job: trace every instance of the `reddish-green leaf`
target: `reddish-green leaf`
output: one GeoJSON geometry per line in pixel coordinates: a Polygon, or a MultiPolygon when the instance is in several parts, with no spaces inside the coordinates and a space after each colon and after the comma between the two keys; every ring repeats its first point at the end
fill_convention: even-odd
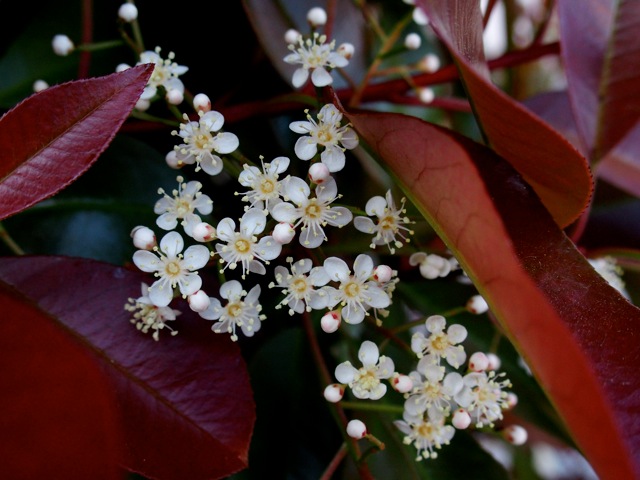
{"type": "Polygon", "coordinates": [[[637,420],[640,409],[640,377],[637,372],[637,363],[640,359],[640,310],[628,302],[598,274],[558,227],[533,191],[508,164],[491,150],[451,131],[431,125],[413,117],[383,113],[356,114],[346,113],[347,117],[357,131],[396,175],[404,189],[451,250],[489,303],[508,335],[533,371],[579,446],[602,478],[640,478],[640,424],[637,420]]]}
{"type": "Polygon", "coordinates": [[[589,203],[593,189],[592,177],[586,160],[569,142],[548,125],[491,83],[483,57],[482,38],[482,19],[478,2],[459,0],[442,1],[438,0],[416,0],[416,4],[424,9],[430,20],[430,25],[449,50],[456,62],[475,113],[482,129],[492,147],[518,170],[534,189],[557,223],[563,228],[576,220],[589,203]]]}
{"type": "Polygon", "coordinates": [[[23,257],[19,258],[3,258],[0,264],[0,279],[34,300],[40,308],[50,314],[55,328],[69,331],[86,350],[93,353],[102,367],[117,401],[120,427],[124,437],[124,453],[121,464],[152,479],[211,479],[223,477],[247,467],[248,447],[255,420],[255,408],[246,368],[237,345],[226,336],[214,334],[209,327],[209,323],[187,310],[177,319],[179,334],[174,337],[167,335],[158,342],[139,332],[129,322],[130,315],[123,307],[129,297],[139,298],[141,281],[148,278],[139,273],[96,261],[58,257],[23,257]]]}
{"type": "Polygon", "coordinates": [[[0,121],[0,219],[10,216],[54,194],[66,186],[87,170],[109,144],[133,108],[153,70],[153,65],[147,64],[102,77],[74,81],[52,87],[29,97],[5,114],[0,121]]]}
{"type": "Polygon", "coordinates": [[[0,304],[3,308],[0,323],[0,445],[1,456],[0,477],[5,478],[72,478],[119,479],[117,461],[121,442],[119,427],[117,423],[113,396],[105,384],[103,375],[95,361],[64,332],[57,328],[44,312],[0,283],[0,304]]]}

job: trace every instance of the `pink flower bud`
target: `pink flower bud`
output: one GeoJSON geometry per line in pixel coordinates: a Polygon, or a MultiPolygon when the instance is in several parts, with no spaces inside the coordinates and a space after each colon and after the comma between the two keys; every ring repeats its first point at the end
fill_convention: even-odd
{"type": "Polygon", "coordinates": [[[210,303],[210,299],[208,295],[202,290],[198,290],[198,291],[188,297],[188,302],[191,309],[196,312],[203,312],[209,307],[210,303]]]}
{"type": "Polygon", "coordinates": [[[292,224],[284,222],[280,222],[274,229],[272,235],[275,241],[281,244],[286,244],[290,243],[293,239],[295,235],[295,231],[292,224]]]}
{"type": "Polygon", "coordinates": [[[468,428],[471,423],[471,418],[468,412],[464,409],[460,408],[453,413],[452,420],[452,424],[455,428],[460,429],[464,429],[468,428]]]}
{"type": "Polygon", "coordinates": [[[501,361],[499,357],[495,354],[493,353],[489,353],[488,352],[487,357],[489,361],[489,364],[487,368],[489,370],[497,370],[499,369],[501,365],[501,361]]]}
{"type": "Polygon", "coordinates": [[[489,308],[487,303],[481,295],[474,295],[467,301],[466,306],[467,311],[474,314],[482,314],[488,311],[489,308]]]}
{"type": "Polygon", "coordinates": [[[205,113],[211,111],[211,102],[209,97],[206,94],[200,93],[195,95],[193,99],[193,105],[196,111],[202,111],[205,113]]]}
{"type": "Polygon", "coordinates": [[[337,49],[337,53],[338,53],[347,59],[351,59],[355,51],[355,48],[353,44],[347,42],[340,44],[337,49]]]}
{"type": "Polygon", "coordinates": [[[408,376],[403,374],[396,374],[392,380],[392,385],[394,389],[400,393],[405,393],[410,392],[413,388],[413,383],[412,379],[408,376]]]}
{"type": "Polygon", "coordinates": [[[171,89],[166,92],[166,96],[165,96],[168,103],[172,105],[179,105],[183,102],[184,98],[184,93],[177,89],[171,89]]]}
{"type": "Polygon", "coordinates": [[[133,243],[136,248],[143,250],[152,250],[157,244],[155,234],[152,230],[147,227],[143,226],[137,226],[132,229],[130,235],[133,240],[133,243]]]}
{"type": "Polygon", "coordinates": [[[192,233],[193,238],[197,241],[202,242],[210,242],[216,238],[216,229],[208,223],[204,222],[200,222],[194,226],[192,233]]]}
{"type": "Polygon", "coordinates": [[[528,435],[527,431],[522,426],[518,425],[508,425],[502,432],[503,437],[510,443],[514,445],[522,445],[527,441],[528,435]]]}
{"type": "Polygon", "coordinates": [[[327,386],[324,390],[323,394],[326,400],[332,403],[336,403],[340,401],[343,397],[345,390],[343,385],[339,384],[332,384],[327,386]]]}
{"type": "Polygon", "coordinates": [[[324,332],[328,333],[332,333],[338,330],[341,322],[341,316],[340,312],[336,311],[331,311],[324,315],[321,319],[321,327],[324,332]]]}
{"type": "Polygon", "coordinates": [[[469,369],[475,372],[481,372],[487,370],[489,364],[489,360],[486,354],[482,352],[474,352],[469,358],[469,369]]]}
{"type": "Polygon", "coordinates": [[[506,400],[507,404],[510,409],[515,407],[516,406],[518,402],[518,398],[516,394],[512,392],[508,392],[507,395],[506,400]]]}
{"type": "Polygon", "coordinates": [[[378,283],[382,284],[386,283],[391,280],[393,274],[393,270],[389,266],[385,265],[379,265],[374,269],[373,273],[373,277],[378,283]]]}
{"type": "Polygon", "coordinates": [[[321,184],[325,182],[331,176],[330,172],[328,168],[325,164],[321,163],[316,163],[311,165],[309,169],[308,175],[311,181],[317,184],[321,184]]]}
{"type": "Polygon", "coordinates": [[[357,419],[354,419],[348,422],[346,431],[349,436],[355,439],[360,439],[367,435],[367,431],[366,426],[363,422],[357,419]]]}

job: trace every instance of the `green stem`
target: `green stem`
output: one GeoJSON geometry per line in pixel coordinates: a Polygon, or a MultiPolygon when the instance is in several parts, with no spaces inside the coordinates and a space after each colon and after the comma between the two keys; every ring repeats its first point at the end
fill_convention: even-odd
{"type": "Polygon", "coordinates": [[[19,245],[13,240],[4,227],[0,222],[0,238],[8,247],[14,254],[19,255],[24,255],[25,253],[19,245]]]}
{"type": "Polygon", "coordinates": [[[122,40],[111,40],[107,41],[87,44],[82,44],[77,46],[77,51],[92,52],[99,51],[117,47],[124,46],[126,43],[122,40]]]}
{"type": "Polygon", "coordinates": [[[351,410],[362,411],[385,412],[385,413],[402,414],[404,410],[404,406],[398,405],[382,404],[378,402],[366,403],[368,402],[362,402],[340,401],[340,406],[345,409],[351,410]]]}

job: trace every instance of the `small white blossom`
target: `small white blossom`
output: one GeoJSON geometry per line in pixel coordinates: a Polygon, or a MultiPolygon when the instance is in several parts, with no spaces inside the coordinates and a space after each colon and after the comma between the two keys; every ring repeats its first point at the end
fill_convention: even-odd
{"type": "Polygon", "coordinates": [[[419,265],[419,269],[422,276],[427,279],[433,279],[447,276],[452,271],[453,267],[452,263],[447,259],[436,254],[427,254],[423,252],[415,252],[409,258],[409,265],[414,266],[419,265]]]}
{"type": "Polygon", "coordinates": [[[307,20],[312,27],[315,27],[325,25],[327,21],[327,14],[325,10],[320,7],[315,7],[310,9],[307,13],[307,20]]]}
{"type": "Polygon", "coordinates": [[[316,32],[312,37],[305,40],[303,36],[299,36],[296,43],[289,43],[288,47],[292,52],[282,59],[287,63],[294,65],[302,65],[293,73],[292,83],[295,88],[301,87],[305,84],[309,77],[309,72],[311,71],[311,81],[317,87],[323,87],[329,85],[333,82],[333,78],[327,69],[341,68],[348,66],[348,59],[339,53],[335,51],[335,40],[326,43],[327,37],[316,32]]]}
{"type": "Polygon", "coordinates": [[[178,77],[188,71],[188,67],[179,65],[174,60],[175,56],[173,52],[170,52],[167,59],[163,59],[160,55],[161,47],[156,47],[155,51],[145,51],[140,54],[138,65],[151,63],[156,65],[154,70],[140,97],[143,100],[151,100],[158,92],[158,88],[163,88],[167,92],[173,90],[177,90],[184,95],[184,84],[178,77]]]}
{"type": "Polygon", "coordinates": [[[146,250],[139,250],[134,253],[133,260],[136,266],[144,272],[153,272],[158,279],[151,286],[148,291],[149,297],[153,304],[160,307],[167,306],[173,298],[173,289],[177,286],[184,297],[191,295],[201,288],[202,280],[197,271],[205,266],[210,258],[210,251],[203,245],[193,245],[187,248],[183,256],[184,240],[178,232],[172,231],[165,235],[160,242],[160,246],[153,249],[158,255],[146,250]]]}
{"type": "Polygon", "coordinates": [[[180,220],[186,234],[193,238],[193,230],[196,225],[202,222],[201,217],[194,212],[198,211],[201,215],[207,215],[211,213],[213,209],[213,202],[209,196],[201,192],[202,184],[197,181],[191,181],[185,184],[183,177],[177,176],[178,189],[172,191],[172,198],[162,189],[157,190],[163,197],[157,201],[154,207],[154,213],[160,216],[156,220],[156,224],[161,228],[165,230],[174,230],[180,220]]]}
{"type": "Polygon", "coordinates": [[[143,250],[152,250],[157,244],[155,233],[147,227],[143,226],[137,226],[132,229],[130,235],[133,241],[133,245],[137,248],[143,250]]]}
{"type": "Polygon", "coordinates": [[[335,383],[329,385],[324,389],[323,394],[326,400],[332,403],[336,403],[343,399],[344,391],[344,386],[340,384],[335,383]]]}
{"type": "Polygon", "coordinates": [[[396,207],[390,190],[387,190],[385,197],[379,196],[374,196],[367,201],[365,208],[367,215],[377,217],[377,222],[374,222],[371,218],[363,216],[358,216],[354,218],[354,227],[361,232],[375,235],[369,248],[375,249],[376,245],[387,245],[391,254],[395,254],[395,249],[403,247],[403,242],[409,242],[407,235],[411,235],[415,232],[404,226],[413,223],[406,215],[406,210],[404,207],[406,199],[402,198],[400,208],[396,207]]]}
{"type": "Polygon", "coordinates": [[[351,213],[346,207],[331,207],[330,205],[338,198],[337,185],[334,179],[317,186],[315,190],[315,197],[310,198],[311,190],[305,181],[299,178],[289,176],[282,183],[282,193],[285,200],[274,207],[271,213],[272,217],[279,222],[284,222],[292,224],[294,229],[302,224],[302,230],[299,236],[299,243],[303,246],[309,248],[315,248],[321,245],[327,238],[323,228],[327,224],[332,226],[341,227],[349,223],[353,218],[351,213]]]}
{"type": "Polygon", "coordinates": [[[362,322],[369,308],[387,308],[391,302],[389,294],[372,279],[374,268],[373,259],[365,254],[361,254],[356,257],[353,266],[353,275],[345,261],[337,257],[330,257],[325,260],[323,265],[331,280],[341,283],[338,288],[328,286],[323,288],[329,296],[329,309],[339,304],[342,306],[341,315],[347,323],[357,324],[362,322]]]}
{"type": "Polygon", "coordinates": [[[405,47],[410,50],[416,50],[421,47],[422,39],[419,34],[415,33],[416,32],[411,32],[405,36],[404,43],[405,47]]]}
{"type": "Polygon", "coordinates": [[[232,341],[237,341],[238,337],[236,331],[238,326],[246,337],[251,337],[261,328],[261,322],[265,317],[260,314],[262,307],[259,303],[259,297],[261,290],[260,285],[255,285],[248,293],[244,291],[240,282],[236,280],[230,280],[221,285],[219,295],[228,302],[224,307],[218,299],[214,297],[210,298],[210,304],[207,310],[198,314],[206,320],[216,320],[211,329],[216,333],[230,333],[232,341]]]}
{"type": "Polygon", "coordinates": [[[242,268],[242,279],[249,272],[265,274],[266,270],[262,262],[266,263],[278,257],[281,252],[282,245],[274,240],[272,236],[264,236],[258,240],[257,235],[263,232],[267,222],[267,218],[263,211],[258,209],[251,209],[246,211],[240,220],[239,231],[236,231],[236,223],[230,218],[224,218],[217,225],[217,238],[226,243],[218,243],[214,246],[221,258],[220,262],[226,262],[228,268],[235,269],[239,263],[242,268]]]}
{"type": "Polygon", "coordinates": [[[409,376],[413,382],[413,388],[407,397],[404,406],[405,410],[412,414],[417,415],[427,412],[432,416],[447,416],[452,405],[453,396],[463,388],[462,376],[456,372],[451,372],[445,375],[445,368],[435,363],[428,355],[419,360],[416,371],[410,372],[409,376]]]}
{"type": "Polygon", "coordinates": [[[288,167],[290,162],[289,158],[282,156],[276,158],[271,162],[265,163],[262,156],[259,157],[262,165],[262,170],[257,167],[245,164],[238,178],[239,183],[244,186],[251,189],[243,193],[235,192],[236,195],[242,195],[242,201],[249,202],[249,206],[245,207],[245,210],[252,208],[266,209],[265,213],[272,210],[273,207],[282,201],[280,197],[282,187],[279,177],[288,167]]]}
{"type": "Polygon", "coordinates": [[[138,15],[138,10],[136,6],[132,3],[127,2],[121,5],[118,10],[118,15],[123,21],[127,22],[131,22],[137,19],[138,15]]]}
{"type": "Polygon", "coordinates": [[[466,360],[466,354],[462,345],[458,345],[465,340],[467,336],[467,332],[466,328],[458,324],[451,324],[445,333],[446,319],[442,316],[438,315],[434,315],[426,318],[425,325],[430,335],[426,336],[421,332],[417,332],[413,334],[411,341],[411,349],[420,357],[427,354],[438,364],[443,357],[452,367],[457,368],[466,360]]]}
{"type": "Polygon", "coordinates": [[[622,279],[623,271],[616,261],[615,257],[609,256],[603,256],[605,257],[589,258],[588,260],[592,267],[612,286],[622,294],[625,298],[630,299],[629,293],[626,290],[625,283],[622,279]]]}
{"type": "Polygon", "coordinates": [[[197,93],[193,98],[193,106],[196,111],[202,111],[205,113],[211,111],[211,103],[210,99],[206,94],[202,93],[197,93]]]}
{"type": "Polygon", "coordinates": [[[283,292],[286,296],[275,308],[280,308],[284,305],[289,306],[289,314],[300,313],[314,309],[319,310],[326,307],[328,298],[324,291],[315,289],[315,287],[325,286],[329,281],[329,278],[323,267],[313,267],[313,263],[311,259],[306,258],[293,262],[293,258],[286,258],[290,265],[290,271],[283,266],[276,266],[274,270],[276,282],[269,285],[270,288],[277,287],[282,288],[283,292]]]}
{"type": "Polygon", "coordinates": [[[45,80],[39,79],[35,81],[34,82],[32,86],[33,91],[37,93],[46,89],[49,88],[49,85],[45,80]]]}
{"type": "Polygon", "coordinates": [[[403,420],[394,420],[394,424],[405,436],[402,443],[413,445],[417,451],[417,455],[416,462],[422,459],[437,458],[437,449],[449,444],[455,433],[455,429],[451,426],[444,423],[444,418],[438,417],[433,418],[429,417],[424,418],[422,415],[412,415],[405,410],[403,414],[403,420]]]}
{"type": "Polygon", "coordinates": [[[135,324],[137,329],[143,333],[153,332],[152,337],[158,342],[160,330],[166,328],[171,331],[171,335],[175,335],[179,333],[165,322],[174,321],[181,312],[167,306],[161,307],[154,305],[149,297],[149,286],[145,283],[141,283],[141,296],[136,299],[130,297],[125,305],[125,309],[133,314],[133,318],[130,319],[131,323],[135,324]]]}
{"type": "Polygon", "coordinates": [[[354,130],[348,125],[341,126],[342,114],[333,104],[326,104],[320,110],[317,116],[317,123],[305,109],[308,121],[295,121],[290,124],[290,129],[296,133],[304,135],[297,140],[293,149],[300,160],[311,160],[316,154],[319,146],[325,147],[320,156],[321,162],[326,165],[330,172],[336,172],[342,170],[345,165],[345,155],[344,151],[354,149],[359,143],[358,137],[354,130]]]}
{"type": "Polygon", "coordinates": [[[320,323],[322,330],[327,333],[333,333],[338,330],[341,323],[341,316],[340,311],[331,311],[322,316],[320,323]]]}
{"type": "Polygon", "coordinates": [[[340,383],[348,385],[356,398],[376,400],[380,399],[387,392],[387,386],[380,380],[392,378],[395,367],[392,359],[388,357],[379,355],[379,351],[377,345],[370,341],[364,341],[361,345],[358,353],[358,357],[363,366],[357,370],[348,360],[336,366],[335,373],[336,378],[340,383]]]}
{"type": "Polygon", "coordinates": [[[476,427],[480,428],[485,425],[493,427],[495,421],[502,419],[503,415],[502,411],[508,409],[509,405],[507,399],[508,393],[503,389],[510,387],[511,383],[507,379],[503,379],[504,374],[497,375],[493,370],[489,372],[473,372],[469,373],[463,377],[464,388],[454,396],[455,400],[459,405],[467,410],[475,423],[476,427]]]}
{"type": "Polygon", "coordinates": [[[311,165],[308,172],[308,176],[311,181],[317,184],[322,184],[331,177],[331,173],[326,165],[320,162],[321,163],[315,163],[311,165]]]}
{"type": "Polygon", "coordinates": [[[172,134],[180,136],[185,143],[174,146],[179,166],[197,163],[195,171],[203,170],[208,174],[212,176],[218,175],[223,169],[222,159],[217,155],[229,154],[239,147],[239,139],[234,133],[220,131],[224,123],[224,116],[216,111],[203,112],[199,111],[199,121],[190,121],[188,115],[184,115],[185,122],[180,125],[179,131],[173,131],[172,134]]]}

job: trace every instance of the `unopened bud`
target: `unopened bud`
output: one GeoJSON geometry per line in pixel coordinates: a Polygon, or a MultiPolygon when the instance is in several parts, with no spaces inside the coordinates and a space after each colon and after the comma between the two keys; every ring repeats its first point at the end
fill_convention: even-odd
{"type": "Polygon", "coordinates": [[[482,352],[474,352],[469,358],[469,364],[468,362],[469,369],[475,372],[482,372],[488,369],[489,364],[489,360],[486,354],[482,352]]]}
{"type": "Polygon", "coordinates": [[[286,244],[290,243],[293,239],[295,235],[295,230],[292,224],[284,222],[282,222],[274,227],[272,234],[274,240],[280,244],[286,244]]]}
{"type": "Polygon", "coordinates": [[[324,183],[327,179],[331,177],[331,174],[328,167],[323,163],[315,163],[310,166],[308,173],[309,179],[316,184],[320,184],[324,183]]]}
{"type": "Polygon", "coordinates": [[[301,35],[300,32],[294,29],[288,29],[285,33],[285,42],[288,44],[293,44],[297,43],[301,35]]]}
{"type": "Polygon", "coordinates": [[[118,14],[119,18],[128,23],[133,21],[137,19],[138,15],[138,10],[136,6],[132,3],[124,3],[119,7],[118,14]]]}
{"type": "Polygon", "coordinates": [[[392,380],[392,385],[395,390],[401,393],[406,393],[410,392],[413,388],[413,382],[411,378],[407,375],[401,374],[395,374],[392,380]]]}
{"type": "Polygon", "coordinates": [[[471,418],[469,413],[464,409],[460,408],[453,413],[452,418],[452,425],[456,428],[461,430],[468,428],[471,423],[471,418]]]}
{"type": "Polygon", "coordinates": [[[513,408],[517,405],[518,401],[518,398],[516,394],[512,392],[508,392],[506,397],[506,401],[508,406],[511,410],[513,408]]]}
{"type": "Polygon", "coordinates": [[[514,445],[520,445],[524,444],[527,440],[528,436],[526,429],[519,425],[508,425],[502,432],[503,437],[510,443],[514,445]]]}
{"type": "Polygon", "coordinates": [[[432,88],[428,87],[423,87],[418,90],[418,93],[420,101],[426,104],[430,104],[435,98],[435,94],[432,88]]]}
{"type": "Polygon", "coordinates": [[[39,92],[49,88],[49,86],[47,82],[43,80],[39,79],[34,82],[32,87],[34,92],[39,92]]]}
{"type": "Polygon", "coordinates": [[[386,283],[390,281],[394,273],[390,266],[384,265],[379,265],[374,269],[373,273],[373,277],[378,283],[382,284],[386,283]]]}
{"type": "Polygon", "coordinates": [[[416,50],[420,48],[422,39],[421,38],[419,34],[413,32],[406,35],[404,42],[405,47],[410,50],[416,50]]]}
{"type": "Polygon", "coordinates": [[[149,109],[150,105],[150,101],[146,99],[139,99],[136,104],[134,108],[139,111],[143,112],[149,109]]]}
{"type": "Polygon", "coordinates": [[[197,292],[189,296],[188,297],[188,302],[191,309],[195,312],[203,312],[209,307],[210,303],[210,298],[203,290],[198,290],[197,292]]]}
{"type": "Polygon", "coordinates": [[[200,222],[194,226],[192,232],[192,236],[196,241],[203,242],[210,242],[216,238],[216,229],[208,223],[204,222],[200,222]]]}
{"type": "Polygon", "coordinates": [[[121,63],[117,65],[115,71],[118,73],[120,73],[130,68],[131,68],[131,66],[125,63],[121,63]]]}
{"type": "Polygon", "coordinates": [[[326,400],[332,403],[336,403],[340,401],[343,397],[345,389],[343,385],[339,384],[331,384],[324,388],[323,396],[326,400]]]}
{"type": "Polygon", "coordinates": [[[436,71],[440,68],[441,63],[439,57],[433,53],[429,53],[421,60],[420,65],[423,70],[428,73],[432,73],[436,71]]]}
{"type": "Polygon", "coordinates": [[[501,365],[501,361],[499,357],[496,354],[492,353],[487,353],[487,356],[489,363],[487,370],[497,370],[499,369],[501,365]]]}
{"type": "Polygon", "coordinates": [[[166,92],[166,96],[165,97],[168,103],[172,105],[179,105],[183,102],[184,98],[184,93],[177,89],[171,89],[166,92]]]}
{"type": "Polygon", "coordinates": [[[471,313],[479,315],[488,312],[489,307],[485,299],[480,295],[474,295],[466,302],[466,309],[471,313]]]}
{"type": "Polygon", "coordinates": [[[206,94],[200,93],[195,95],[193,99],[193,105],[196,111],[201,111],[205,113],[211,111],[211,102],[209,97],[206,94]]]}
{"type": "Polygon", "coordinates": [[[130,235],[133,240],[133,243],[136,248],[143,250],[152,250],[157,244],[155,233],[152,230],[145,226],[137,226],[132,229],[130,235]]]}
{"type": "Polygon", "coordinates": [[[366,436],[367,432],[366,425],[361,421],[357,419],[353,419],[348,422],[346,430],[349,436],[355,439],[360,439],[366,436]]]}
{"type": "Polygon", "coordinates": [[[307,14],[307,20],[311,26],[315,27],[325,25],[327,21],[327,13],[323,8],[319,7],[314,7],[309,10],[307,14]]]}
{"type": "Polygon", "coordinates": [[[336,311],[332,311],[325,314],[321,319],[321,327],[324,332],[328,333],[332,333],[338,330],[341,323],[341,316],[340,312],[336,311]]]}
{"type": "Polygon", "coordinates": [[[55,54],[61,56],[66,56],[75,50],[75,46],[72,40],[66,35],[58,34],[53,37],[52,42],[52,47],[55,54]]]}
{"type": "Polygon", "coordinates": [[[343,42],[337,49],[337,52],[345,58],[350,59],[353,55],[355,51],[355,48],[353,44],[347,42],[343,42]]]}

